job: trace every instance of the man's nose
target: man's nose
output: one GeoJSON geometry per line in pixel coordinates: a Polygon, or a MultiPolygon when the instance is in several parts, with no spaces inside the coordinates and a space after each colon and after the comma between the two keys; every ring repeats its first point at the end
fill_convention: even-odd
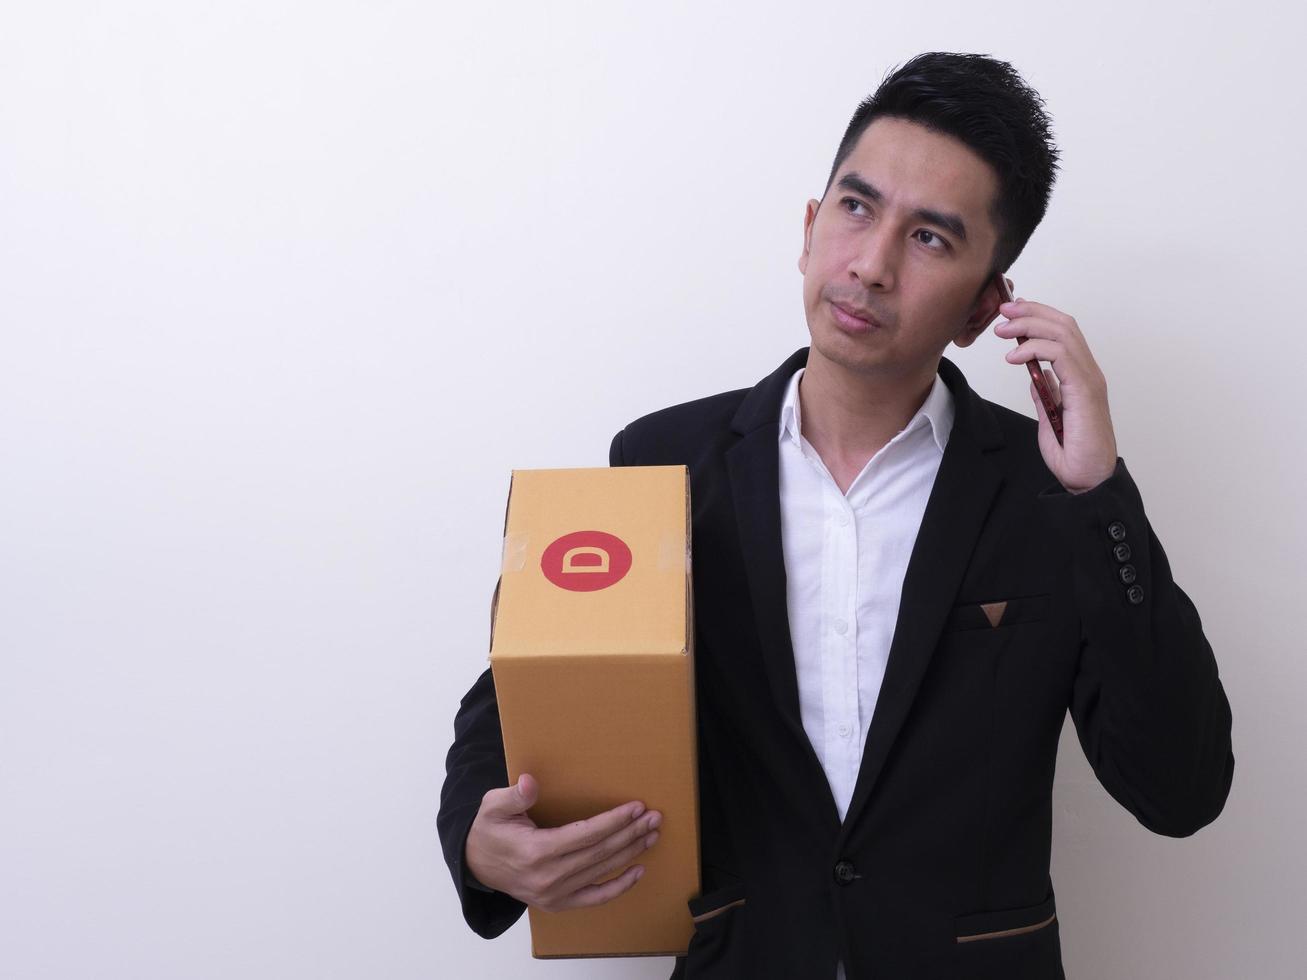
{"type": "Polygon", "coordinates": [[[857,278],[864,289],[869,290],[887,291],[894,287],[900,248],[896,230],[885,223],[881,226],[869,232],[861,242],[857,252],[850,265],[850,273],[857,278]]]}

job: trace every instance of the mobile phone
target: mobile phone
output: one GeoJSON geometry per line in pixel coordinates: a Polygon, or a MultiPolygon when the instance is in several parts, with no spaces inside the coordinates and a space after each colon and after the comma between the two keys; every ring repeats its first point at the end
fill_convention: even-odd
{"type": "MultiPolygon", "coordinates": [[[[1045,412],[1060,446],[1063,442],[1063,428],[1060,408],[1054,402],[1041,366],[1038,359],[1031,359],[1026,363],[1045,412]]],[[[995,273],[994,281],[1004,302],[1014,302],[1014,297],[1002,273],[995,273]]],[[[1018,345],[1025,342],[1026,336],[1016,337],[1018,345]]]]}

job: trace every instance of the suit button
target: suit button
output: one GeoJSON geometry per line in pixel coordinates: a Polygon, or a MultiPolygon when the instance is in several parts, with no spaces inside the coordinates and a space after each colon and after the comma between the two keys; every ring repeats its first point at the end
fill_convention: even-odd
{"type": "Polygon", "coordinates": [[[846,860],[840,860],[834,867],[834,873],[836,881],[841,885],[848,885],[853,881],[856,876],[854,864],[846,860]]]}
{"type": "Polygon", "coordinates": [[[1122,565],[1118,570],[1119,576],[1122,582],[1128,585],[1134,582],[1137,576],[1135,567],[1130,564],[1122,565]]]}
{"type": "Polygon", "coordinates": [[[1142,588],[1138,585],[1132,585],[1127,591],[1127,597],[1131,604],[1138,605],[1144,601],[1144,594],[1142,588]]]}
{"type": "Polygon", "coordinates": [[[1118,542],[1122,541],[1126,536],[1126,532],[1125,525],[1119,521],[1114,521],[1108,527],[1108,533],[1112,540],[1118,542]]]}
{"type": "Polygon", "coordinates": [[[1118,562],[1125,562],[1130,559],[1131,553],[1129,545],[1124,543],[1120,543],[1114,546],[1113,555],[1118,562]]]}

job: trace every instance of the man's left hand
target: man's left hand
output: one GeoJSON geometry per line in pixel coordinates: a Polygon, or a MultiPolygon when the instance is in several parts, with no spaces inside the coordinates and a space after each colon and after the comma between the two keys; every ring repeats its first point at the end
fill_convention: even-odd
{"type": "Polygon", "coordinates": [[[1049,361],[1052,369],[1040,366],[1054,403],[1062,407],[1063,443],[1059,445],[1032,379],[1029,387],[1039,417],[1038,444],[1046,464],[1065,489],[1074,494],[1086,492],[1111,476],[1116,468],[1117,448],[1109,410],[1105,377],[1099,368],[1074,317],[1047,305],[1020,298],[1000,306],[998,312],[1009,320],[994,327],[995,336],[1028,339],[1006,354],[1008,363],[1019,364],[1034,359],[1049,361]]]}

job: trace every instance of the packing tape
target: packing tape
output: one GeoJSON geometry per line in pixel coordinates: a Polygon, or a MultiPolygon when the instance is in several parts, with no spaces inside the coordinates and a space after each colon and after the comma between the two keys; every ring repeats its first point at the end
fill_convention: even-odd
{"type": "Polygon", "coordinates": [[[684,533],[676,531],[667,531],[660,538],[657,561],[657,567],[659,571],[675,571],[679,573],[683,570],[687,573],[691,571],[691,554],[684,533]]]}
{"type": "Polygon", "coordinates": [[[505,534],[501,567],[501,573],[520,572],[525,566],[529,537],[528,533],[505,534]]]}

